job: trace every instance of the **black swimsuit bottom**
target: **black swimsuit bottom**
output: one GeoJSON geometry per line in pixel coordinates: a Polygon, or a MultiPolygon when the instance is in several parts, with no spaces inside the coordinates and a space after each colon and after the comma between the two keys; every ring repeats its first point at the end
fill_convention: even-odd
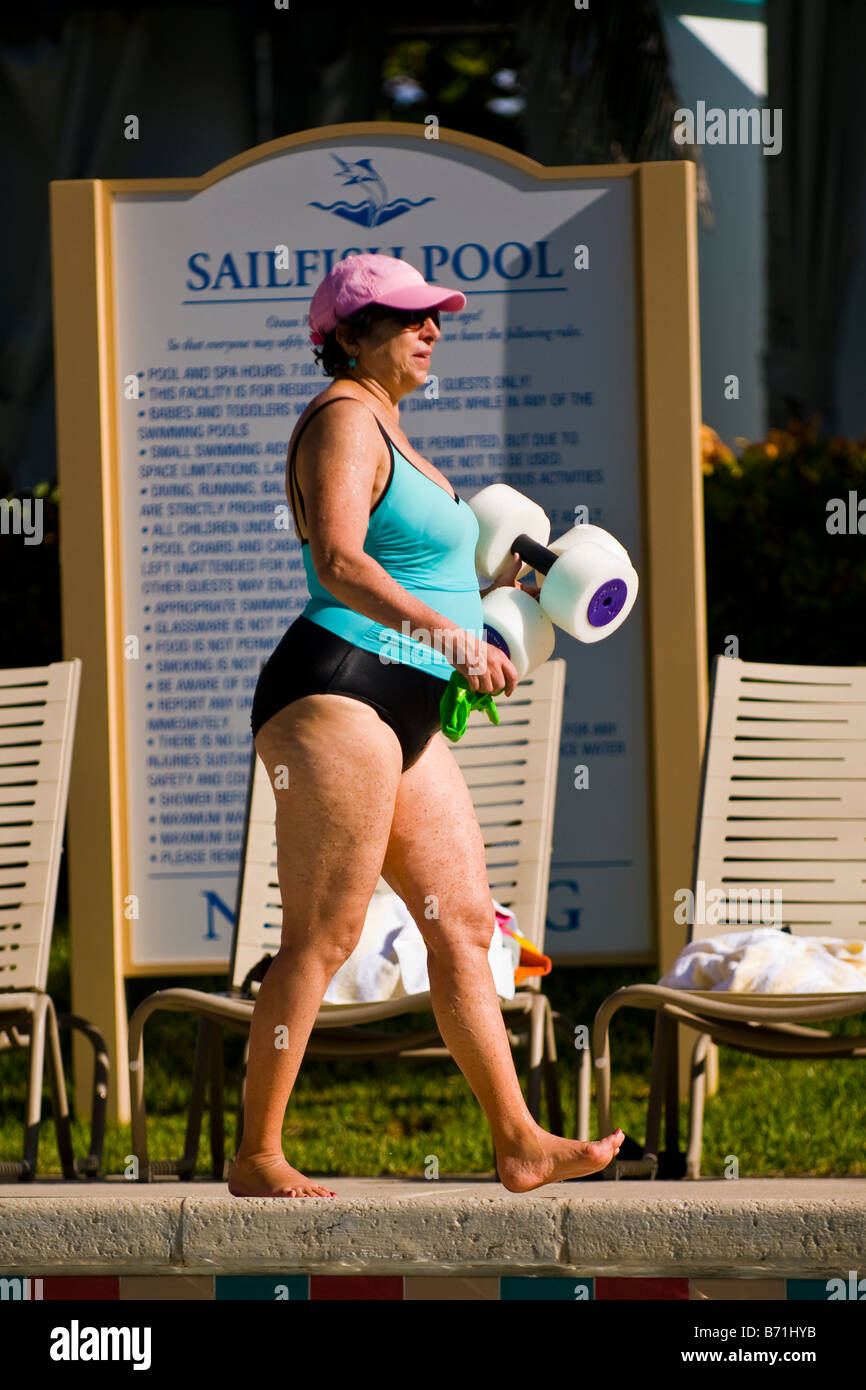
{"type": "Polygon", "coordinates": [[[403,772],[416,761],[441,725],[440,704],[447,682],[425,670],[398,662],[383,662],[377,654],[359,647],[299,614],[262,667],[254,693],[251,714],[253,739],[267,720],[290,703],[312,693],[334,693],[350,697],[370,705],[395,732],[403,753],[403,772]]]}

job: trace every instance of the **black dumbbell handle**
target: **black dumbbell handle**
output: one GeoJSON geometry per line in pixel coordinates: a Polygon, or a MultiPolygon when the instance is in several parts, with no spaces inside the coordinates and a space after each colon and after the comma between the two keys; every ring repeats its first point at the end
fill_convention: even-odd
{"type": "Polygon", "coordinates": [[[554,551],[534,540],[525,533],[521,533],[515,539],[511,547],[511,551],[516,551],[525,562],[531,565],[534,571],[546,575],[559,557],[554,551]]]}

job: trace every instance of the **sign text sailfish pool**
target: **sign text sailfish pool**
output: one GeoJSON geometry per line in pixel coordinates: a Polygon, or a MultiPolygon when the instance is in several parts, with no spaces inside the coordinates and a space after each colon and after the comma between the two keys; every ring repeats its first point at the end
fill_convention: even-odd
{"type": "Polygon", "coordinates": [[[211,252],[195,251],[187,261],[190,277],[186,281],[187,290],[198,292],[221,290],[278,289],[296,288],[312,290],[337,262],[352,254],[370,253],[387,254],[416,263],[426,281],[435,284],[437,272],[443,271],[460,281],[478,283],[492,272],[505,281],[531,280],[537,282],[562,279],[564,272],[562,268],[551,270],[548,265],[549,243],[543,240],[526,245],[517,241],[506,241],[491,250],[480,242],[465,242],[451,250],[441,245],[422,245],[417,248],[368,246],[363,247],[299,249],[289,252],[292,266],[282,270],[277,249],[211,252]]]}

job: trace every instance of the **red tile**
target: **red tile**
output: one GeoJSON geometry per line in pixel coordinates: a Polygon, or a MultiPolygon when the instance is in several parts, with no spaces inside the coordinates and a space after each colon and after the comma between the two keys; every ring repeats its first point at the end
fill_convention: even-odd
{"type": "Polygon", "coordinates": [[[82,1300],[119,1300],[119,1276],[50,1276],[43,1279],[43,1300],[75,1301],[82,1300]]]}
{"type": "Polygon", "coordinates": [[[596,1277],[595,1282],[595,1300],[689,1300],[689,1282],[687,1278],[660,1278],[596,1277]]]}
{"type": "Polygon", "coordinates": [[[310,1300],[380,1300],[403,1301],[403,1276],[338,1276],[310,1275],[310,1300]]]}

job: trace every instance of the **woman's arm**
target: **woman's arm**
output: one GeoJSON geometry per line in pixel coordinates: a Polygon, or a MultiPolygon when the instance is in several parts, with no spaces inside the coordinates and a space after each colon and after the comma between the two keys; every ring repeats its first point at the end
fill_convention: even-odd
{"type": "Polygon", "coordinates": [[[437,648],[449,660],[464,653],[467,665],[483,658],[485,643],[407,591],[363,549],[378,466],[387,447],[369,409],[349,400],[335,403],[316,415],[304,431],[304,449],[298,448],[297,469],[305,506],[307,530],[315,572],[326,589],[350,608],[379,623],[437,648]]]}

